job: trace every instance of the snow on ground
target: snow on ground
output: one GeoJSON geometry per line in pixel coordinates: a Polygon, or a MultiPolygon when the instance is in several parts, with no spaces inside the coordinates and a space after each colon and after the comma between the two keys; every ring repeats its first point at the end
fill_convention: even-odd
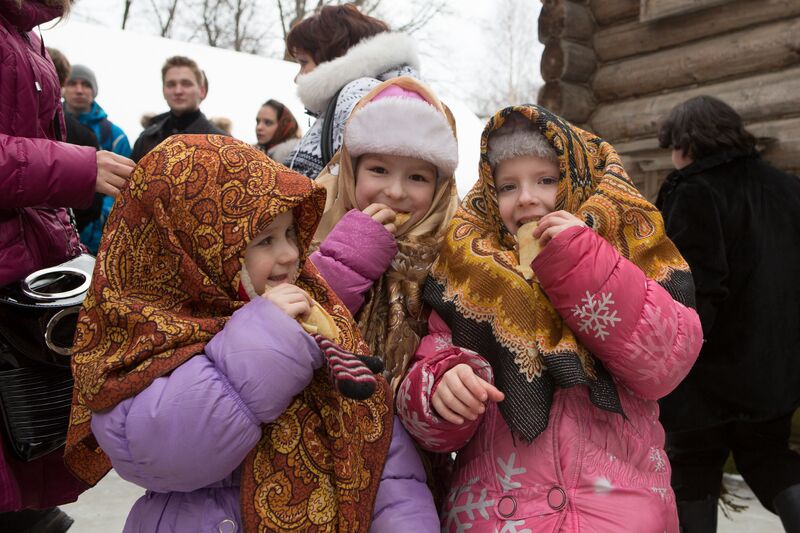
{"type": "MultiPolygon", "coordinates": [[[[113,470],[95,487],[84,493],[76,503],[62,506],[62,509],[75,519],[75,523],[69,533],[114,533],[122,531],[127,514],[132,505],[145,491],[141,488],[122,480],[113,470]]],[[[725,484],[729,491],[738,496],[735,503],[747,505],[748,509],[740,513],[732,513],[729,520],[720,509],[719,518],[718,533],[777,533],[783,531],[779,519],[761,506],[740,476],[731,476],[725,475],[725,484]]]]}
{"type": "MultiPolygon", "coordinates": [[[[305,132],[314,120],[305,114],[303,106],[296,94],[294,78],[299,66],[290,62],[112,28],[107,28],[68,19],[52,27],[42,29],[45,45],[60,49],[73,64],[84,64],[95,71],[99,86],[97,101],[107,111],[110,120],[124,129],[132,146],[141,131],[140,118],[143,113],[160,113],[167,110],[161,91],[161,67],[166,58],[175,55],[184,55],[196,60],[209,79],[209,95],[200,108],[208,117],[223,116],[232,119],[234,136],[250,143],[255,143],[255,116],[261,104],[271,98],[279,100],[290,108],[305,132]]],[[[463,196],[477,179],[480,135],[483,125],[462,101],[447,101],[456,118],[459,142],[460,163],[456,173],[459,193],[463,196]]]]}

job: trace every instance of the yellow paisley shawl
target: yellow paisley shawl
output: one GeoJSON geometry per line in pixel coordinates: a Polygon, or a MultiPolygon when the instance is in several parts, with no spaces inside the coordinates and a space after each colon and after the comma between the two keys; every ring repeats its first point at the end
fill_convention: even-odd
{"type": "MultiPolygon", "coordinates": [[[[110,215],[98,255],[91,288],[79,316],[72,362],[75,384],[65,462],[79,478],[93,486],[112,466],[91,435],[91,411],[107,409],[136,394],[204,349],[205,343],[221,330],[232,313],[243,305],[236,294],[246,244],[279,214],[293,208],[302,255],[302,268],[297,284],[310,293],[333,316],[343,334],[342,347],[364,355],[368,351],[350,315],[305,256],[323,210],[326,192],[308,179],[277,164],[258,151],[236,139],[214,135],[181,135],[171,137],[142,159],[110,215]]],[[[261,440],[243,462],[241,498],[245,531],[367,531],[392,429],[389,385],[380,378],[376,392],[368,401],[356,402],[338,395],[325,368],[316,372],[311,383],[275,422],[264,426],[261,440]]]]}
{"type": "MultiPolygon", "coordinates": [[[[364,305],[356,316],[359,327],[373,354],[383,358],[385,365],[384,375],[396,391],[427,327],[427,317],[422,310],[422,288],[431,265],[437,256],[441,238],[458,206],[458,195],[454,176],[439,176],[430,208],[420,221],[396,235],[398,252],[387,272],[372,286],[365,299],[364,305]]],[[[328,191],[325,212],[314,239],[318,243],[324,239],[347,212],[356,207],[354,162],[345,143],[316,180],[328,191]]],[[[391,84],[419,93],[430,104],[445,116],[455,137],[456,131],[454,119],[449,111],[425,85],[411,77],[398,77],[379,84],[362,98],[351,113],[351,117],[391,84]]]]}
{"type": "Polygon", "coordinates": [[[487,158],[488,139],[491,133],[501,127],[510,114],[519,113],[541,132],[553,147],[559,159],[560,177],[556,208],[575,214],[615,247],[620,254],[634,263],[650,278],[662,284],[676,299],[685,303],[693,300],[693,286],[687,265],[665,233],[662,219],[657,209],[640,195],[625,172],[618,155],[610,144],[590,133],[577,128],[538,105],[505,108],[489,120],[481,140],[480,178],[463,202],[448,228],[441,251],[425,289],[425,300],[450,324],[456,344],[478,351],[492,363],[498,385],[506,394],[506,400],[500,404],[501,414],[512,429],[529,442],[546,428],[553,394],[556,386],[587,385],[593,402],[601,408],[621,413],[618,395],[611,377],[560,318],[536,281],[528,282],[516,269],[519,260],[515,237],[506,230],[500,217],[493,174],[487,158]]]}

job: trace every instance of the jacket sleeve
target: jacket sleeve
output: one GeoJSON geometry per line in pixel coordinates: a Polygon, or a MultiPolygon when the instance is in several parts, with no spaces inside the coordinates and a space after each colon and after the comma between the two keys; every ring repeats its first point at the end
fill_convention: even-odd
{"type": "Polygon", "coordinates": [[[395,418],[390,448],[377,493],[370,531],[377,533],[404,533],[412,531],[427,532],[439,531],[440,525],[432,494],[426,483],[426,474],[419,455],[411,439],[400,422],[395,418]]]}
{"type": "Polygon", "coordinates": [[[586,348],[603,362],[612,375],[641,397],[651,400],[659,399],[673,390],[688,373],[699,353],[702,342],[702,331],[697,313],[673,299],[669,293],[655,281],[648,279],[636,265],[619,255],[611,245],[590,228],[569,228],[552,240],[532,263],[532,267],[553,306],[586,348]]]}
{"type": "Polygon", "coordinates": [[[322,356],[312,338],[303,332],[298,324],[265,299],[259,298],[237,311],[222,330],[206,346],[206,353],[195,356],[166,376],[157,379],[143,391],[109,410],[92,414],[92,429],[96,439],[123,478],[156,492],[192,491],[223,479],[235,470],[261,437],[261,426],[275,420],[286,408],[294,396],[308,385],[315,369],[322,365],[322,356]]]}
{"type": "Polygon", "coordinates": [[[727,243],[723,229],[724,199],[712,189],[701,182],[681,183],[669,197],[669,201],[665,206],[664,217],[666,232],[690,266],[695,283],[697,308],[706,335],[712,330],[719,308],[728,297],[729,291],[727,280],[729,272],[726,249],[727,243]]]}
{"type": "Polygon", "coordinates": [[[130,158],[132,151],[128,138],[122,129],[118,125],[113,125],[112,129],[113,133],[113,141],[111,151],[123,157],[130,158]]]}
{"type": "Polygon", "coordinates": [[[319,249],[310,256],[311,260],[334,291],[354,315],[361,309],[367,292],[389,267],[398,250],[394,236],[370,216],[354,209],[345,214],[321,244],[319,249]]]}
{"type": "Polygon", "coordinates": [[[397,413],[409,433],[424,449],[435,452],[450,452],[458,450],[468,443],[480,425],[483,415],[472,421],[467,420],[461,425],[451,423],[438,416],[432,405],[432,397],[441,379],[447,371],[459,364],[468,364],[481,379],[493,383],[493,375],[491,367],[487,361],[475,352],[453,345],[450,332],[443,320],[433,311],[429,319],[429,334],[424,337],[419,346],[411,366],[398,391],[396,401],[397,413]]]}
{"type": "Polygon", "coordinates": [[[46,205],[53,207],[73,207],[84,208],[89,206],[93,200],[97,173],[96,152],[93,148],[78,146],[46,139],[35,139],[11,136],[0,133],[0,190],[4,191],[0,197],[0,209],[8,209],[46,205]]]}

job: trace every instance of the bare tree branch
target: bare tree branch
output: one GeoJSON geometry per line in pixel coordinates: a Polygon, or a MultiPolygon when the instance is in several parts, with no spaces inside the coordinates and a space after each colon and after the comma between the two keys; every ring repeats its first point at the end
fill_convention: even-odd
{"type": "Polygon", "coordinates": [[[125,0],[123,17],[122,22],[122,26],[120,27],[124,30],[126,26],[129,17],[132,0],[125,0]]]}

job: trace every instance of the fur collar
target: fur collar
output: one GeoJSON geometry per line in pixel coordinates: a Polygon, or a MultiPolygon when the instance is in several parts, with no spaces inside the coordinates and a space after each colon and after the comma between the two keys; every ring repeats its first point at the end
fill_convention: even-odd
{"type": "Polygon", "coordinates": [[[349,49],[345,55],[319,65],[311,72],[297,77],[298,96],[308,110],[317,115],[323,112],[327,103],[336,92],[349,82],[362,77],[376,77],[394,67],[409,65],[419,71],[419,60],[414,39],[402,33],[390,32],[383,32],[362,41],[349,49]]]}

